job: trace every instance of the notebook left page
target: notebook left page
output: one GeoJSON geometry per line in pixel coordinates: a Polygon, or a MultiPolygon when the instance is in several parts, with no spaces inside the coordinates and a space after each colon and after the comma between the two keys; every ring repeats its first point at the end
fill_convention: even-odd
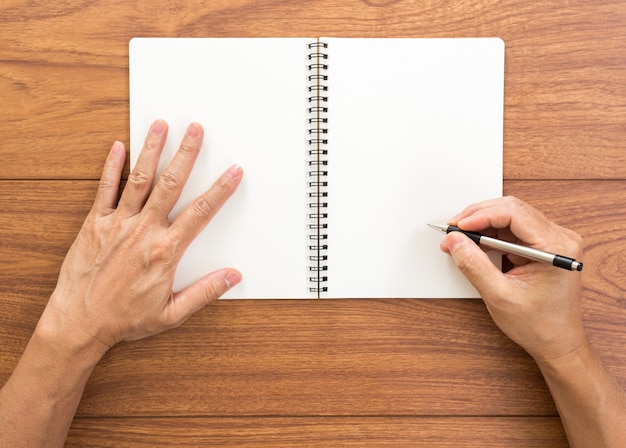
{"type": "Polygon", "coordinates": [[[233,266],[243,273],[243,281],[223,297],[232,298],[308,298],[306,238],[306,146],[305,135],[307,39],[287,39],[205,38],[201,39],[137,38],[130,41],[130,98],[131,168],[135,162],[150,124],[157,117],[169,122],[170,134],[159,167],[160,172],[176,151],[188,123],[197,121],[205,127],[204,145],[187,185],[170,218],[174,218],[197,196],[207,189],[223,171],[236,162],[244,168],[244,177],[238,190],[187,251],[180,263],[176,274],[174,290],[179,290],[213,270],[233,266]]]}

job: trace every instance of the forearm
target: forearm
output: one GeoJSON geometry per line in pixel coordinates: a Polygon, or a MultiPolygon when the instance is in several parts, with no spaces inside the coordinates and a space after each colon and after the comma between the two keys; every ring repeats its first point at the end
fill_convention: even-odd
{"type": "Polygon", "coordinates": [[[106,350],[100,343],[73,335],[69,327],[56,318],[51,319],[45,312],[14,372],[0,392],[0,447],[62,447],[86,383],[93,369],[106,350]]]}
{"type": "Polygon", "coordinates": [[[555,401],[570,443],[572,447],[622,447],[626,441],[626,399],[623,391],[606,370],[597,354],[589,344],[585,344],[580,349],[564,358],[554,361],[537,361],[555,401]]]}

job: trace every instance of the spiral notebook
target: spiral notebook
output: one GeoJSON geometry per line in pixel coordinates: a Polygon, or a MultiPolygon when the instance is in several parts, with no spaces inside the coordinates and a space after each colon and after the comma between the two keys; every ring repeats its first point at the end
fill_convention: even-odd
{"type": "Polygon", "coordinates": [[[245,175],[237,192],[186,252],[176,272],[174,290],[179,290],[214,269],[233,266],[243,272],[243,282],[227,293],[226,298],[477,298],[477,292],[438,248],[442,237],[427,227],[428,222],[444,222],[470,203],[502,195],[504,43],[498,38],[425,39],[326,38],[134,38],[130,44],[131,167],[135,162],[150,124],[156,118],[164,118],[170,125],[169,139],[158,169],[162,170],[176,150],[188,123],[195,120],[205,126],[205,145],[182,195],[171,215],[172,220],[234,162],[243,166],[245,175]]]}

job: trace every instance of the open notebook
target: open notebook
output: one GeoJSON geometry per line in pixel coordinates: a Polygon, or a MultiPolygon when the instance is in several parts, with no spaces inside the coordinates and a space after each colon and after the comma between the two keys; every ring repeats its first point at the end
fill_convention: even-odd
{"type": "Polygon", "coordinates": [[[502,155],[504,43],[498,38],[452,39],[284,38],[135,38],[130,43],[131,167],[135,162],[151,122],[161,117],[170,124],[169,139],[159,170],[171,159],[189,122],[196,121],[205,127],[205,144],[185,190],[171,216],[175,216],[234,162],[243,166],[245,175],[238,191],[188,250],[176,271],[175,291],[217,268],[236,267],[245,279],[224,297],[234,298],[448,298],[477,297],[477,292],[456,269],[452,260],[438,249],[441,236],[427,227],[428,222],[444,222],[470,203],[502,195],[502,155]]]}

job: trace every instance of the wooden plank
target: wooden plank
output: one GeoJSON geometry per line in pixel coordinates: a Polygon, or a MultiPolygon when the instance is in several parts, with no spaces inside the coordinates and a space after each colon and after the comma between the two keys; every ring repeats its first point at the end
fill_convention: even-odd
{"type": "Polygon", "coordinates": [[[3,162],[0,166],[0,179],[98,179],[103,159],[114,138],[128,141],[128,40],[134,36],[286,36],[319,35],[375,37],[474,36],[500,36],[506,41],[505,133],[505,178],[510,179],[626,179],[623,143],[626,139],[626,127],[623,122],[626,100],[626,9],[620,0],[593,2],[574,0],[565,5],[549,2],[505,1],[486,0],[454,5],[453,12],[426,2],[326,1],[307,4],[284,0],[258,2],[250,0],[207,2],[193,6],[168,0],[135,3],[133,7],[123,0],[75,1],[71,7],[50,7],[48,3],[13,0],[0,4],[1,36],[4,44],[0,50],[0,88],[5,106],[0,111],[3,162]]]}
{"type": "Polygon", "coordinates": [[[125,84],[128,68],[80,66],[75,64],[61,65],[32,61],[3,61],[0,65],[0,88],[4,103],[11,106],[0,109],[0,119],[5,125],[0,128],[0,138],[5,139],[2,150],[3,163],[0,169],[0,179],[98,179],[107,154],[114,140],[127,140],[128,130],[128,90],[125,84]]]}
{"type": "MultiPolygon", "coordinates": [[[[480,300],[387,300],[271,301],[223,301],[197,314],[181,328],[139,343],[120,344],[106,355],[88,384],[78,414],[82,416],[305,415],[556,415],[553,403],[533,360],[497,330],[480,300]]],[[[1,381],[10,374],[53,287],[63,257],[90,206],[97,183],[90,181],[0,181],[0,282],[5,288],[0,303],[1,381]]],[[[589,333],[609,367],[623,384],[626,379],[626,354],[619,348],[626,317],[620,258],[626,247],[624,223],[625,183],[620,181],[510,182],[504,188],[549,212],[549,216],[586,236],[584,313],[589,333]]]]}
{"type": "Polygon", "coordinates": [[[551,448],[567,448],[568,444],[559,419],[555,417],[539,418],[458,417],[454,418],[368,417],[358,418],[308,417],[298,418],[280,417],[258,418],[243,417],[239,418],[166,418],[142,419],[133,418],[115,419],[76,419],[71,429],[65,447],[123,447],[133,448],[158,446],[163,447],[175,446],[196,447],[216,446],[223,447],[338,447],[394,447],[403,446],[420,447],[511,448],[520,447],[551,448]]]}

